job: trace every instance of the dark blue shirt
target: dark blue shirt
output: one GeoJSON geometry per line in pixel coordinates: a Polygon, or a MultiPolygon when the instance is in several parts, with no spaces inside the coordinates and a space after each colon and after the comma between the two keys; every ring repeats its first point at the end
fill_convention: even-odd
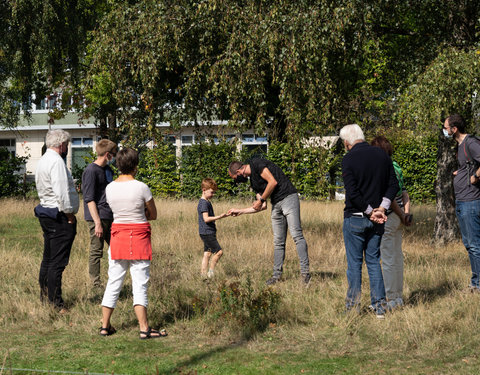
{"type": "Polygon", "coordinates": [[[210,223],[205,223],[203,216],[203,212],[208,212],[208,216],[215,216],[214,213],[213,207],[210,201],[200,198],[197,208],[198,215],[199,231],[199,235],[216,234],[216,226],[214,221],[208,222],[210,223]]]}
{"type": "Polygon", "coordinates": [[[90,163],[85,169],[82,175],[82,189],[84,204],[84,216],[86,221],[94,221],[88,209],[88,202],[94,201],[96,204],[100,219],[113,220],[113,214],[106,200],[105,190],[107,185],[111,182],[111,176],[109,179],[106,172],[108,171],[110,176],[114,174],[109,166],[102,167],[94,163],[90,163]]]}
{"type": "Polygon", "coordinates": [[[394,170],[392,161],[388,155],[380,148],[372,146],[365,142],[361,142],[354,145],[350,151],[343,157],[342,164],[342,173],[346,195],[345,202],[344,217],[350,217],[352,213],[364,212],[369,205],[373,208],[379,207],[384,197],[389,198],[392,202],[399,189],[398,182],[394,170]]]}

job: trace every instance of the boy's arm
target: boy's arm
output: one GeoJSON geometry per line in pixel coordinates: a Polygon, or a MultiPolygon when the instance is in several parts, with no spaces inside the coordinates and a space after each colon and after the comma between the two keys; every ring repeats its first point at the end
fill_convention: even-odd
{"type": "Polygon", "coordinates": [[[204,211],[206,212],[202,212],[202,216],[205,223],[213,222],[217,220],[221,219],[227,216],[230,216],[226,213],[222,213],[221,215],[215,216],[208,216],[208,212],[204,211]]]}

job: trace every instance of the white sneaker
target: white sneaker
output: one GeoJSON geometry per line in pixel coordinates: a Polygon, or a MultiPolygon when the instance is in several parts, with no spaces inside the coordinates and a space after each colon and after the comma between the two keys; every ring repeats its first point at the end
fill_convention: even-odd
{"type": "Polygon", "coordinates": [[[214,271],[210,269],[207,273],[207,277],[210,279],[214,277],[214,271]]]}

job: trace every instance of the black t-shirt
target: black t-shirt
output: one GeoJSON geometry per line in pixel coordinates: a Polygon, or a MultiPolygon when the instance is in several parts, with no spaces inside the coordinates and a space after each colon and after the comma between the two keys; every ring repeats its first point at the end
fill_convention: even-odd
{"type": "Polygon", "coordinates": [[[263,194],[267,185],[267,181],[262,178],[261,175],[265,167],[269,170],[277,182],[277,184],[270,197],[272,205],[278,202],[291,194],[297,193],[296,189],[281,169],[275,164],[267,159],[259,158],[254,158],[249,163],[251,171],[250,179],[251,187],[256,193],[263,194]]]}
{"type": "Polygon", "coordinates": [[[109,166],[102,167],[94,163],[90,163],[85,169],[82,175],[82,189],[84,204],[84,214],[85,220],[89,221],[93,220],[88,208],[88,202],[94,201],[96,204],[100,219],[113,220],[113,214],[106,200],[105,190],[107,185],[111,182],[111,178],[107,177],[106,171],[111,172],[108,174],[112,177],[113,173],[109,166]]]}
{"type": "Polygon", "coordinates": [[[211,202],[205,199],[201,198],[199,201],[197,208],[198,216],[199,230],[199,234],[203,235],[212,234],[216,234],[216,226],[214,221],[206,223],[203,218],[203,212],[208,212],[208,216],[215,216],[213,208],[211,202]]]}

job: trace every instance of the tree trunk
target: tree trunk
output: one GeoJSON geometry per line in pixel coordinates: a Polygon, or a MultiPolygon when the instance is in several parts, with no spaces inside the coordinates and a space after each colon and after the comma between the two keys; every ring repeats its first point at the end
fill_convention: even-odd
{"type": "Polygon", "coordinates": [[[457,167],[456,155],[452,150],[454,141],[445,137],[441,132],[438,140],[437,163],[437,177],[435,186],[436,196],[436,212],[433,241],[437,245],[442,245],[448,242],[459,239],[459,229],[455,213],[455,203],[453,185],[453,172],[457,167]]]}
{"type": "Polygon", "coordinates": [[[112,112],[108,114],[108,126],[109,132],[108,130],[109,135],[109,139],[115,142],[118,142],[117,125],[116,116],[115,112],[112,112]]]}

